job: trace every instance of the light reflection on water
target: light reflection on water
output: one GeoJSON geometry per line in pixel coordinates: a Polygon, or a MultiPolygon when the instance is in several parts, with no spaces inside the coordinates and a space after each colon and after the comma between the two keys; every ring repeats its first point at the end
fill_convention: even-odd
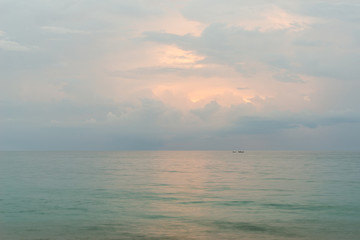
{"type": "Polygon", "coordinates": [[[278,152],[247,152],[243,154],[211,151],[205,152],[153,152],[0,152],[0,238],[5,240],[10,239],[357,239],[360,235],[360,194],[359,187],[360,153],[278,152]]]}

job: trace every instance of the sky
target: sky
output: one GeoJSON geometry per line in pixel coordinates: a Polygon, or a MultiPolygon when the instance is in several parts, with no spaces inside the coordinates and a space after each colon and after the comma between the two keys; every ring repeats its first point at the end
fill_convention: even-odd
{"type": "Polygon", "coordinates": [[[360,150],[360,2],[335,0],[252,0],[102,0],[0,0],[0,150],[259,150],[324,150],[353,151],[360,150]]]}

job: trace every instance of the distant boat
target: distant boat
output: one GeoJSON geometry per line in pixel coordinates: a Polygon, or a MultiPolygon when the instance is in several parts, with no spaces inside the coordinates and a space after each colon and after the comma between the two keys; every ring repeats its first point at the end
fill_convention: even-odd
{"type": "Polygon", "coordinates": [[[244,151],[242,150],[237,150],[239,151],[234,150],[231,152],[236,153],[244,153],[244,151]]]}

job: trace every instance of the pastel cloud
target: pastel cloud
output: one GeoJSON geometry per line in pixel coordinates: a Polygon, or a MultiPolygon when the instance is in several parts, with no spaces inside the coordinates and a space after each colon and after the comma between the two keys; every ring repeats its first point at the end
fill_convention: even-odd
{"type": "Polygon", "coordinates": [[[356,149],[353,144],[327,140],[335,133],[354,143],[360,138],[350,130],[359,131],[358,80],[359,45],[358,18],[353,10],[359,7],[356,2],[348,1],[325,2],[321,1],[255,1],[215,0],[157,1],[137,1],[75,2],[68,0],[49,3],[41,1],[18,1],[17,5],[10,1],[3,1],[0,5],[6,14],[0,15],[0,62],[4,67],[0,74],[0,132],[0,149],[198,149],[231,148],[241,142],[248,149],[315,149],[332,149],[337,143],[340,149],[356,149]],[[343,13],[335,12],[337,6],[343,13]],[[313,137],[310,142],[305,136],[313,137]]]}

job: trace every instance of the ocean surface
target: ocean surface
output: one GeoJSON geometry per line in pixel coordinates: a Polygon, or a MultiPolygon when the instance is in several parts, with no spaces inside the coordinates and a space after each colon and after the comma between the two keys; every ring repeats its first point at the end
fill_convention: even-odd
{"type": "Polygon", "coordinates": [[[360,153],[342,152],[281,152],[253,151],[242,153],[232,153],[232,151],[136,151],[132,152],[0,152],[0,240],[105,239],[185,239],[241,239],[248,240],[273,239],[356,240],[360,239],[360,153]]]}

